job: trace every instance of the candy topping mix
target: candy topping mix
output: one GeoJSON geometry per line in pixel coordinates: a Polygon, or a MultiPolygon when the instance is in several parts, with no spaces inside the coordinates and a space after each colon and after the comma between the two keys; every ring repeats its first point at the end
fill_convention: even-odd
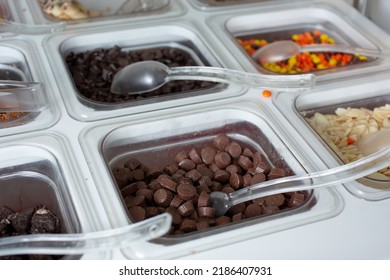
{"type": "MultiPolygon", "coordinates": [[[[316,53],[304,52],[283,61],[270,63],[264,63],[258,62],[261,66],[270,71],[278,73],[287,74],[306,73],[308,72],[322,70],[336,67],[350,65],[360,62],[366,61],[368,57],[357,55],[359,54],[354,55],[343,53],[317,52],[316,53]]],[[[298,34],[293,34],[289,39],[300,45],[317,44],[335,44],[335,40],[319,30],[315,30],[311,32],[305,32],[298,34]]],[[[245,49],[247,53],[251,55],[258,49],[270,43],[272,43],[264,39],[254,39],[256,38],[249,39],[237,38],[237,42],[245,49]]]]}

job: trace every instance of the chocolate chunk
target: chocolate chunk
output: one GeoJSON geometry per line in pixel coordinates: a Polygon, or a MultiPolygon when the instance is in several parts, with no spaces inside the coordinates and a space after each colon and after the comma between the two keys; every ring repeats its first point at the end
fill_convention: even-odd
{"type": "Polygon", "coordinates": [[[215,157],[214,161],[216,166],[220,169],[224,169],[231,163],[231,159],[230,155],[226,152],[219,152],[215,157]]]}
{"type": "Polygon", "coordinates": [[[177,188],[177,192],[180,198],[187,201],[188,200],[190,200],[195,196],[196,192],[196,188],[193,186],[189,184],[180,184],[177,188]]]}
{"type": "Polygon", "coordinates": [[[223,189],[223,185],[219,182],[215,181],[213,181],[213,183],[211,187],[211,190],[214,191],[221,191],[223,189]]]}
{"type": "Polygon", "coordinates": [[[229,193],[231,193],[235,191],[236,190],[229,185],[227,185],[223,187],[221,191],[228,194],[229,193]]]}
{"type": "Polygon", "coordinates": [[[161,185],[155,180],[154,180],[150,182],[147,188],[153,191],[155,191],[161,188],[161,185]]]}
{"type": "Polygon", "coordinates": [[[213,139],[213,145],[220,151],[224,151],[224,150],[229,143],[230,141],[227,135],[223,134],[221,134],[219,135],[213,139]]]}
{"type": "Polygon", "coordinates": [[[238,162],[237,162],[239,166],[245,170],[247,170],[253,166],[253,164],[251,160],[247,157],[242,155],[240,155],[238,159],[238,162]]]}
{"type": "Polygon", "coordinates": [[[178,163],[178,165],[179,167],[184,170],[188,172],[189,171],[195,168],[196,166],[195,162],[190,159],[184,159],[182,160],[178,163]]]}
{"type": "Polygon", "coordinates": [[[3,206],[0,209],[0,221],[4,219],[8,219],[6,218],[15,212],[11,209],[7,207],[3,206]]]}
{"type": "Polygon", "coordinates": [[[251,204],[247,206],[244,212],[244,215],[249,218],[252,217],[258,216],[262,214],[262,207],[260,205],[256,204],[251,204]]]}
{"type": "Polygon", "coordinates": [[[190,152],[189,151],[189,156],[192,161],[197,164],[201,164],[202,162],[202,160],[200,156],[196,150],[194,149],[196,148],[192,148],[190,152]]]}
{"type": "Polygon", "coordinates": [[[156,204],[162,206],[162,207],[166,207],[170,205],[171,201],[173,198],[173,193],[168,190],[164,188],[160,188],[162,189],[158,189],[154,194],[154,200],[156,204]]]}
{"type": "Polygon", "coordinates": [[[268,180],[269,180],[285,177],[287,174],[285,170],[280,168],[272,168],[269,173],[268,176],[268,180]]]}
{"type": "Polygon", "coordinates": [[[237,158],[241,155],[242,151],[242,147],[236,142],[231,142],[226,146],[225,151],[229,153],[232,158],[237,158]]]}
{"type": "Polygon", "coordinates": [[[20,234],[27,233],[30,228],[31,224],[31,220],[34,213],[35,213],[35,209],[34,208],[30,208],[21,212],[17,212],[9,216],[8,219],[11,223],[15,231],[20,234]]]}
{"type": "Polygon", "coordinates": [[[129,185],[128,185],[121,189],[121,193],[123,197],[127,197],[126,196],[135,194],[140,188],[138,187],[143,184],[145,183],[141,182],[136,182],[129,185]]]}
{"type": "Polygon", "coordinates": [[[210,164],[214,162],[214,159],[216,154],[216,150],[213,148],[209,146],[205,147],[201,150],[201,156],[203,163],[208,164],[210,164]]]}
{"type": "Polygon", "coordinates": [[[216,211],[216,209],[212,207],[199,207],[198,209],[199,217],[204,218],[214,218],[216,211]]]}
{"type": "Polygon", "coordinates": [[[276,213],[280,211],[279,207],[273,206],[263,206],[263,214],[272,214],[276,213]]]}
{"type": "Polygon", "coordinates": [[[188,217],[188,216],[192,215],[195,210],[193,204],[191,200],[184,202],[178,209],[179,213],[184,217],[188,217]]]}
{"type": "Polygon", "coordinates": [[[237,222],[243,219],[243,215],[242,213],[238,213],[234,215],[233,214],[232,221],[233,222],[237,222]]]}
{"type": "Polygon", "coordinates": [[[60,230],[60,222],[54,213],[44,207],[43,207],[36,210],[31,219],[31,226],[30,231],[32,234],[47,233],[58,233],[60,230]]]}
{"type": "Polygon", "coordinates": [[[134,206],[130,208],[129,211],[131,218],[136,222],[144,220],[146,216],[146,212],[144,208],[139,206],[134,206]]]}

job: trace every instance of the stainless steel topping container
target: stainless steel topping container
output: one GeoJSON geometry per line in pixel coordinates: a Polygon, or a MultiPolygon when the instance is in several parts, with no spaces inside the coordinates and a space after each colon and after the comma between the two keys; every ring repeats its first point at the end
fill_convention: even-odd
{"type": "Polygon", "coordinates": [[[64,58],[71,52],[77,53],[98,48],[110,48],[117,46],[126,50],[134,49],[143,50],[158,46],[177,47],[188,52],[193,59],[200,64],[219,67],[220,63],[205,42],[197,28],[189,24],[182,23],[140,26],[130,28],[116,29],[104,29],[93,32],[85,32],[64,34],[51,37],[44,43],[51,60],[61,62],[52,65],[54,73],[58,80],[65,103],[70,114],[77,120],[88,121],[147,111],[224,98],[240,95],[245,91],[238,85],[220,86],[206,90],[189,91],[165,96],[163,95],[132,102],[107,104],[101,104],[87,100],[80,95],[74,85],[64,58]]]}
{"type": "MultiPolygon", "coordinates": [[[[133,156],[146,165],[155,164],[160,168],[168,162],[172,163],[174,157],[178,151],[207,143],[215,136],[221,133],[226,133],[230,137],[258,151],[264,151],[272,165],[284,166],[296,174],[302,174],[306,172],[301,164],[288,148],[283,140],[278,137],[278,133],[272,123],[262,112],[258,107],[244,105],[237,108],[226,107],[192,111],[188,113],[170,116],[168,115],[155,119],[107,125],[91,126],[82,136],[82,145],[88,159],[92,162],[91,171],[96,175],[94,179],[97,185],[107,212],[111,212],[113,226],[131,223],[119,191],[110,170],[133,156]],[[102,173],[103,168],[106,172],[102,173]]],[[[315,190],[309,196],[306,202],[300,207],[285,210],[273,215],[266,215],[221,227],[212,228],[207,231],[173,237],[169,236],[160,238],[147,244],[136,244],[130,249],[123,249],[124,254],[130,258],[135,256],[149,258],[161,257],[165,258],[190,253],[189,248],[195,245],[204,248],[212,248],[216,246],[220,246],[223,238],[228,245],[230,239],[225,236],[233,235],[235,240],[246,239],[251,236],[264,234],[265,232],[283,230],[313,220],[318,220],[329,217],[340,211],[340,202],[335,194],[326,190],[315,190]],[[274,223],[280,224],[277,228],[272,228],[274,223]],[[213,241],[217,237],[219,241],[216,245],[213,241]]]]}

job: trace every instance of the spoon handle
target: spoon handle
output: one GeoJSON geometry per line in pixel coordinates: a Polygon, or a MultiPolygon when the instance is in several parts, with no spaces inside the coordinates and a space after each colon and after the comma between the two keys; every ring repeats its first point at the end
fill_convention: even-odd
{"type": "Polygon", "coordinates": [[[195,66],[193,67],[174,67],[170,68],[167,80],[188,80],[190,76],[191,80],[198,80],[215,82],[244,84],[249,86],[266,87],[272,89],[311,89],[315,84],[315,76],[312,74],[290,75],[271,75],[263,76],[257,73],[250,73],[239,71],[223,68],[211,67],[195,66]]]}
{"type": "Polygon", "coordinates": [[[354,47],[346,45],[336,44],[310,44],[312,45],[308,45],[300,46],[300,52],[336,52],[354,54],[367,56],[374,57],[390,57],[390,51],[388,50],[367,49],[363,48],[354,47]]]}
{"type": "Polygon", "coordinates": [[[105,231],[76,234],[46,234],[24,235],[9,237],[4,237],[0,239],[0,256],[12,255],[31,254],[69,255],[77,255],[92,251],[105,250],[111,250],[117,248],[122,248],[141,241],[147,241],[164,235],[169,229],[171,225],[171,216],[165,213],[138,223],[133,224],[120,228],[105,231]]]}
{"type": "Polygon", "coordinates": [[[258,184],[233,192],[228,195],[228,199],[230,207],[237,204],[253,199],[281,193],[306,190],[348,182],[368,175],[390,165],[390,147],[387,147],[361,159],[351,163],[327,170],[305,174],[306,175],[298,175],[280,178],[258,184]]]}
{"type": "Polygon", "coordinates": [[[12,81],[0,81],[0,112],[40,112],[47,106],[47,102],[44,98],[44,85],[41,83],[30,82],[12,81]]]}
{"type": "Polygon", "coordinates": [[[36,34],[49,33],[62,30],[66,27],[66,23],[64,22],[55,23],[51,24],[29,25],[3,19],[0,19],[0,32],[6,32],[18,34],[36,34]]]}

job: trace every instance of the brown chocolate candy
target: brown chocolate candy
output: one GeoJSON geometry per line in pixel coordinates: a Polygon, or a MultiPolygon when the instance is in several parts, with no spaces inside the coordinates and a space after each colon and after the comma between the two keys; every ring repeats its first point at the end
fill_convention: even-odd
{"type": "Polygon", "coordinates": [[[220,134],[213,139],[213,143],[214,147],[215,147],[220,151],[224,151],[226,147],[230,142],[230,141],[227,135],[223,134],[220,134]]]}
{"type": "Polygon", "coordinates": [[[136,222],[144,220],[146,217],[146,212],[144,208],[140,206],[134,206],[130,208],[129,211],[131,218],[136,222]]]}
{"type": "Polygon", "coordinates": [[[154,200],[156,204],[160,206],[165,207],[169,206],[173,198],[173,196],[172,192],[166,189],[162,188],[160,189],[158,189],[154,194],[154,200]]]}
{"type": "Polygon", "coordinates": [[[198,209],[199,217],[204,218],[214,218],[216,211],[216,209],[212,207],[199,207],[198,209]]]}
{"type": "Polygon", "coordinates": [[[256,204],[249,204],[246,208],[244,212],[244,215],[249,218],[252,217],[258,216],[262,214],[262,207],[260,205],[256,204]]]}
{"type": "Polygon", "coordinates": [[[214,159],[216,154],[216,150],[213,148],[209,146],[205,146],[207,147],[202,148],[201,152],[201,156],[203,163],[208,164],[210,164],[214,162],[214,159]]]}
{"type": "Polygon", "coordinates": [[[195,149],[196,148],[192,148],[190,152],[189,151],[189,156],[192,161],[197,164],[201,164],[202,162],[202,160],[199,154],[195,149]]]}
{"type": "Polygon", "coordinates": [[[168,176],[163,174],[164,175],[160,175],[157,179],[157,182],[164,188],[165,188],[174,192],[176,192],[176,189],[178,185],[178,183],[174,181],[171,177],[168,176]]]}
{"type": "Polygon", "coordinates": [[[269,180],[285,177],[287,174],[285,170],[280,168],[272,168],[269,173],[268,176],[268,180],[269,180]]]}
{"type": "Polygon", "coordinates": [[[241,155],[242,151],[242,147],[236,142],[231,142],[225,147],[225,151],[229,153],[232,158],[237,158],[241,155]]]}
{"type": "Polygon", "coordinates": [[[187,184],[180,184],[177,188],[177,192],[179,196],[179,198],[186,201],[191,199],[194,198],[195,194],[197,193],[196,189],[193,185],[187,184]]]}
{"type": "Polygon", "coordinates": [[[233,189],[234,188],[236,190],[240,188],[242,188],[243,184],[243,177],[240,175],[236,173],[232,173],[229,179],[229,183],[233,189]]]}
{"type": "Polygon", "coordinates": [[[247,170],[253,166],[253,164],[251,160],[247,157],[242,155],[240,155],[238,159],[238,164],[242,169],[247,170]]]}
{"type": "Polygon", "coordinates": [[[198,200],[197,205],[199,208],[202,207],[206,207],[210,206],[210,201],[209,194],[203,191],[203,192],[200,193],[198,200]]]}
{"type": "Polygon", "coordinates": [[[214,161],[216,166],[220,169],[225,169],[231,163],[231,159],[230,155],[226,152],[219,152],[215,157],[214,161]]]}
{"type": "Polygon", "coordinates": [[[192,215],[195,210],[193,204],[194,203],[190,200],[185,202],[178,208],[179,213],[184,217],[188,217],[188,216],[192,215]]]}
{"type": "Polygon", "coordinates": [[[184,159],[182,160],[178,163],[178,165],[179,167],[184,170],[188,172],[189,171],[195,168],[196,166],[195,162],[190,159],[184,159]]]}

